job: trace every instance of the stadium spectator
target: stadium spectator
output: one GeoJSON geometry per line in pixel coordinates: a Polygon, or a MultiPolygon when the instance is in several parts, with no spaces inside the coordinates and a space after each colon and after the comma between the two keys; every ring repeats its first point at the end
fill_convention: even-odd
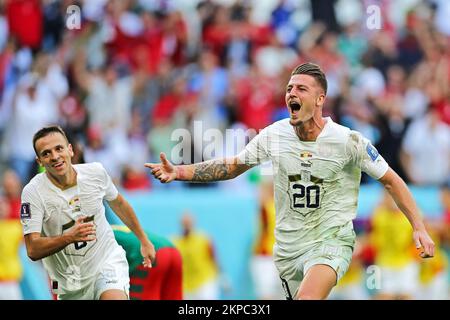
{"type": "Polygon", "coordinates": [[[116,157],[115,150],[111,142],[105,141],[107,139],[104,137],[105,133],[101,128],[97,126],[93,125],[87,129],[87,144],[83,151],[84,151],[84,158],[86,162],[97,162],[102,163],[105,168],[107,172],[111,172],[111,178],[115,184],[120,183],[121,179],[122,165],[124,161],[124,156],[116,157]]]}
{"type": "Polygon", "coordinates": [[[4,197],[4,200],[9,208],[9,216],[6,218],[13,219],[19,219],[20,217],[21,194],[22,190],[22,185],[20,180],[17,174],[13,170],[9,169],[3,173],[2,184],[3,188],[2,192],[4,197]]]}
{"type": "Polygon", "coordinates": [[[98,126],[104,136],[105,141],[108,145],[112,140],[116,143],[126,140],[127,133],[131,123],[131,115],[132,97],[134,90],[134,84],[135,80],[134,75],[126,75],[128,67],[117,62],[111,62],[103,66],[99,72],[94,73],[88,70],[86,66],[86,53],[80,50],[74,63],[74,77],[78,86],[86,92],[87,96],[85,101],[85,105],[88,112],[90,126],[98,126]]]}
{"type": "Polygon", "coordinates": [[[150,157],[149,149],[147,143],[146,138],[139,125],[140,121],[140,116],[138,112],[134,111],[132,114],[132,125],[128,133],[128,149],[134,156],[130,159],[127,162],[123,167],[122,172],[122,185],[127,190],[149,190],[151,185],[149,176],[142,166],[142,160],[151,158],[150,157]]]}
{"type": "Polygon", "coordinates": [[[251,66],[246,75],[236,80],[233,87],[238,105],[237,114],[237,119],[248,128],[259,130],[265,127],[271,122],[275,107],[275,99],[276,89],[273,83],[276,77],[267,75],[261,69],[260,64],[256,64],[251,66]]]}
{"type": "Polygon", "coordinates": [[[191,75],[188,81],[188,91],[194,92],[199,95],[199,108],[196,113],[193,120],[202,121],[206,131],[209,128],[223,128],[224,118],[220,111],[223,100],[229,87],[228,70],[219,65],[219,56],[211,49],[205,46],[200,53],[197,61],[198,67],[191,75]]]}
{"type": "Polygon", "coordinates": [[[32,140],[33,133],[43,126],[56,121],[57,117],[57,113],[53,99],[47,87],[39,81],[38,75],[34,73],[29,73],[21,79],[19,86],[12,103],[12,116],[5,132],[9,155],[9,163],[11,168],[16,171],[20,178],[22,183],[25,184],[32,177],[34,168],[34,152],[28,141],[32,140]]]}
{"type": "Polygon", "coordinates": [[[311,5],[312,21],[319,21],[326,24],[327,28],[333,31],[338,31],[340,27],[337,22],[336,16],[335,9],[336,0],[326,1],[328,0],[320,0],[316,1],[311,1],[311,5]]]}
{"type": "Polygon", "coordinates": [[[31,0],[27,1],[7,1],[5,4],[5,10],[7,15],[9,30],[11,34],[18,38],[18,39],[22,45],[29,47],[35,50],[39,49],[41,45],[43,34],[43,17],[42,4],[37,0],[31,0]]]}
{"type": "Polygon", "coordinates": [[[401,145],[408,127],[411,123],[411,119],[407,117],[405,110],[406,99],[405,95],[406,85],[405,73],[402,67],[394,65],[388,68],[388,78],[384,92],[380,97],[376,97],[370,102],[373,103],[374,123],[378,131],[379,136],[375,145],[381,154],[385,155],[386,161],[390,164],[391,168],[397,172],[404,180],[409,181],[405,173],[401,164],[400,148],[397,146],[401,145]]]}
{"type": "Polygon", "coordinates": [[[450,127],[440,120],[436,110],[430,109],[428,113],[423,117],[414,121],[406,131],[402,146],[402,162],[409,179],[412,183],[420,185],[440,185],[447,181],[450,174],[450,127]]]}

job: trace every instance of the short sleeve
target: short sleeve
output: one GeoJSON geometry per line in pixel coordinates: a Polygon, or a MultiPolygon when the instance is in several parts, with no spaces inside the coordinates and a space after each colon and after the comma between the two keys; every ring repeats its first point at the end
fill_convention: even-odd
{"type": "Polygon", "coordinates": [[[34,188],[29,187],[25,187],[22,193],[21,199],[20,216],[21,221],[24,235],[32,233],[42,233],[42,228],[44,216],[44,208],[41,202],[37,192],[34,188]]]}
{"type": "Polygon", "coordinates": [[[359,133],[355,131],[351,131],[348,146],[351,161],[363,171],[373,178],[377,180],[384,176],[387,171],[389,166],[382,156],[378,152],[376,148],[372,145],[370,141],[359,133]]]}
{"type": "Polygon", "coordinates": [[[238,154],[238,158],[240,162],[250,166],[258,165],[265,161],[269,160],[270,155],[268,151],[269,149],[269,127],[264,129],[249,142],[244,149],[238,154]]]}
{"type": "Polygon", "coordinates": [[[104,199],[107,201],[111,201],[116,199],[118,195],[118,191],[111,178],[104,167],[99,163],[98,163],[101,169],[102,173],[103,183],[104,181],[105,194],[104,199]]]}

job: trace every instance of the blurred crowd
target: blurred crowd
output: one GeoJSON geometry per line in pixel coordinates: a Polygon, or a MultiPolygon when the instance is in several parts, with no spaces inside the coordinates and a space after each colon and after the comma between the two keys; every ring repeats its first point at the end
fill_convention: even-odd
{"type": "MultiPolygon", "coordinates": [[[[67,132],[76,152],[74,162],[101,162],[118,185],[127,190],[150,190],[156,186],[142,165],[157,159],[161,150],[170,155],[179,141],[173,139],[173,130],[183,128],[192,132],[191,159],[204,159],[204,134],[194,134],[195,121],[201,121],[202,130],[253,129],[257,131],[287,115],[284,99],[286,85],[291,71],[297,64],[308,61],[318,63],[326,73],[329,88],[324,113],[335,121],[363,133],[408,184],[449,188],[450,170],[450,2],[442,0],[101,0],[0,0],[0,177],[3,181],[15,176],[19,185],[24,186],[38,170],[31,138],[40,127],[52,123],[60,124],[67,132]],[[366,9],[374,4],[379,10],[381,24],[372,26],[366,22],[374,16],[366,9]],[[67,10],[72,4],[81,10],[67,10]]],[[[12,198],[10,216],[16,215],[20,192],[10,197],[8,187],[2,186],[2,200],[12,198]]],[[[216,149],[216,157],[230,152],[216,149]]],[[[363,183],[370,183],[370,179],[364,176],[363,183]]],[[[450,213],[447,205],[447,222],[450,213]]],[[[247,183],[251,178],[238,182],[247,183]]]]}
{"type": "MultiPolygon", "coordinates": [[[[408,182],[421,185],[441,185],[449,179],[450,157],[450,44],[449,4],[445,1],[362,1],[350,0],[328,1],[253,1],[99,0],[93,1],[8,0],[0,2],[0,130],[2,163],[12,168],[25,184],[36,171],[31,135],[44,124],[55,123],[62,125],[85,161],[102,161],[117,183],[128,189],[150,189],[152,183],[143,171],[142,163],[158,157],[160,150],[170,154],[177,141],[173,141],[172,132],[178,128],[193,129],[194,121],[202,121],[203,132],[192,137],[192,158],[203,159],[204,132],[208,129],[247,128],[258,130],[286,116],[284,101],[285,84],[293,67],[305,61],[314,61],[323,67],[330,84],[324,113],[340,123],[360,131],[370,139],[394,169],[408,182]],[[366,7],[375,4],[380,10],[380,29],[369,29],[366,7]],[[74,3],[81,11],[67,11],[74,3]]],[[[222,155],[224,150],[216,150],[216,155],[222,155]]]]}

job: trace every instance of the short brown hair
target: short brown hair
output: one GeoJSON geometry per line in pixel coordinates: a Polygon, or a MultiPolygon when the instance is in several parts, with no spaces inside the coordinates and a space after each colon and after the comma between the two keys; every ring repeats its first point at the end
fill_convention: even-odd
{"type": "Polygon", "coordinates": [[[318,65],[310,62],[307,62],[302,64],[298,66],[292,71],[291,76],[299,74],[304,74],[309,75],[315,78],[316,82],[321,86],[325,93],[326,95],[327,91],[327,82],[326,77],[324,73],[318,65]]]}
{"type": "Polygon", "coordinates": [[[56,125],[51,125],[42,128],[35,133],[33,137],[33,147],[35,152],[37,156],[39,156],[36,149],[36,142],[37,140],[46,136],[52,133],[59,133],[64,137],[67,142],[68,143],[69,143],[68,139],[64,131],[60,126],[56,125]]]}

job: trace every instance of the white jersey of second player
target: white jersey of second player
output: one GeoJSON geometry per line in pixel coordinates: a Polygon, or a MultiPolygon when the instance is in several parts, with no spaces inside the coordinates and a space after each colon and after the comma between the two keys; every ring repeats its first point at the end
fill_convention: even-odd
{"type": "Polygon", "coordinates": [[[275,234],[276,242],[276,255],[281,258],[294,258],[306,252],[311,246],[329,236],[327,230],[337,226],[343,226],[355,218],[357,206],[359,188],[362,170],[377,180],[388,171],[388,164],[370,143],[359,133],[333,122],[331,118],[327,117],[325,126],[315,141],[301,141],[287,119],[276,122],[262,130],[246,147],[238,156],[241,161],[248,165],[260,164],[271,159],[273,167],[276,220],[275,234]]]}
{"type": "Polygon", "coordinates": [[[77,175],[77,185],[67,190],[62,191],[51,182],[45,173],[37,174],[25,187],[22,194],[21,220],[23,225],[24,234],[39,233],[46,237],[52,237],[59,236],[68,231],[80,216],[87,216],[86,221],[93,221],[96,227],[96,241],[72,243],[60,251],[43,259],[43,263],[52,281],[54,292],[66,292],[80,289],[90,285],[95,279],[97,272],[110,253],[121,248],[116,241],[111,227],[106,219],[103,200],[112,201],[118,196],[118,192],[106,171],[100,163],[90,163],[74,165],[77,175]]]}

